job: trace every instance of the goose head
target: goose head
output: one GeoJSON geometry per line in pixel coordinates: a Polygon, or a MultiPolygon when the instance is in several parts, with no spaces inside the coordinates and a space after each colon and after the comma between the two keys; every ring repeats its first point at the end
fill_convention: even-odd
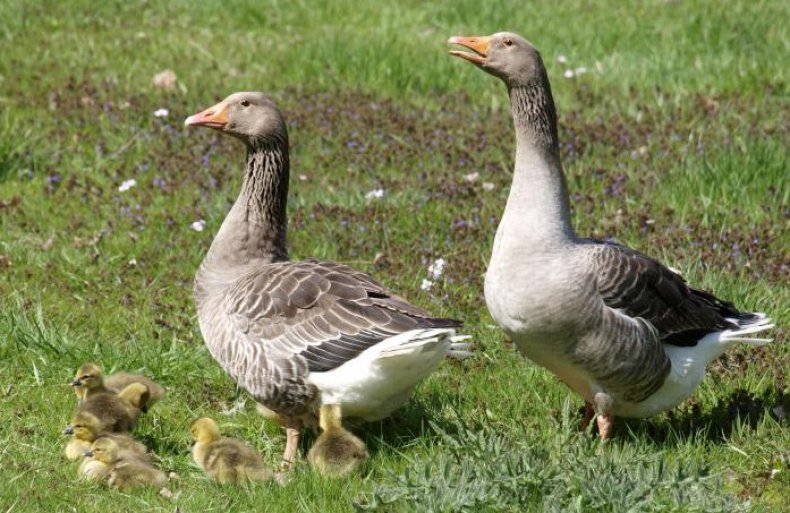
{"type": "Polygon", "coordinates": [[[464,59],[476,65],[485,71],[499,78],[511,87],[527,86],[533,83],[542,81],[545,74],[545,69],[539,52],[532,44],[522,37],[516,34],[508,32],[500,32],[489,36],[455,36],[448,39],[448,44],[455,44],[471,50],[471,52],[456,50],[449,51],[451,55],[464,59]]]}
{"type": "Polygon", "coordinates": [[[187,118],[184,126],[208,127],[233,136],[243,141],[249,147],[253,148],[258,147],[273,139],[282,139],[286,133],[284,120],[279,110],[273,101],[265,94],[258,92],[238,92],[231,95],[215,105],[187,118]]]}
{"type": "Polygon", "coordinates": [[[78,387],[82,387],[86,389],[98,388],[103,386],[103,376],[101,368],[97,365],[92,363],[86,363],[79,368],[74,379],[71,383],[71,386],[78,387]]]}
{"type": "Polygon", "coordinates": [[[107,464],[111,464],[118,460],[119,456],[119,446],[115,441],[107,437],[99,437],[92,443],[91,448],[83,453],[85,457],[94,459],[97,461],[107,464]]]}
{"type": "Polygon", "coordinates": [[[77,412],[73,418],[70,425],[63,431],[63,434],[72,435],[77,439],[80,440],[92,442],[96,439],[101,431],[101,424],[98,418],[91,414],[86,412],[77,412]]]}
{"type": "Polygon", "coordinates": [[[191,427],[191,433],[193,442],[198,443],[208,444],[220,439],[220,434],[219,429],[215,421],[205,416],[194,421],[191,427]]]}

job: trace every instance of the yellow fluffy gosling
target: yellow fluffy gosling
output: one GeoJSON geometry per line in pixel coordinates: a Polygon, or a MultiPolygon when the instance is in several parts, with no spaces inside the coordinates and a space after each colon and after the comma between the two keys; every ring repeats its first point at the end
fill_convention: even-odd
{"type": "Polygon", "coordinates": [[[192,425],[191,432],[194,443],[192,452],[195,463],[212,477],[222,484],[245,481],[260,481],[274,478],[273,473],[265,467],[260,455],[251,447],[236,439],[221,437],[217,423],[208,417],[198,418],[192,425]]]}
{"type": "Polygon", "coordinates": [[[110,375],[105,378],[100,367],[93,363],[84,363],[77,371],[75,378],[71,383],[80,402],[95,393],[110,392],[118,393],[129,385],[135,383],[144,384],[148,389],[149,393],[146,403],[141,406],[144,413],[167,392],[164,387],[147,377],[142,375],[123,372],[118,372],[110,375]]]}
{"type": "Polygon", "coordinates": [[[368,458],[366,447],[363,441],[342,427],[342,419],[340,405],[322,405],[319,414],[319,421],[322,432],[308,453],[308,460],[311,466],[322,475],[329,477],[344,477],[362,470],[368,458]]]}
{"type": "Polygon", "coordinates": [[[148,392],[147,387],[139,383],[135,383],[128,386],[117,394],[110,392],[91,393],[88,397],[79,403],[76,413],[88,413],[96,417],[99,421],[98,432],[127,432],[132,430],[136,421],[140,414],[142,406],[146,403],[148,392]]]}
{"type": "Polygon", "coordinates": [[[167,477],[163,472],[155,468],[148,462],[122,449],[116,441],[109,437],[101,436],[94,441],[90,449],[84,453],[88,461],[97,462],[106,466],[109,470],[107,474],[109,485],[117,488],[122,491],[141,486],[152,486],[160,489],[166,485],[167,477]]]}
{"type": "Polygon", "coordinates": [[[84,458],[85,451],[90,450],[94,441],[101,437],[107,437],[115,441],[126,456],[140,459],[146,462],[150,462],[150,457],[147,453],[145,446],[127,435],[116,433],[101,433],[101,422],[92,414],[85,412],[78,412],[72,419],[71,423],[62,433],[73,437],[66,446],[65,454],[68,459],[82,458],[78,470],[78,475],[89,480],[105,480],[109,475],[109,468],[106,464],[91,458],[84,458]]]}
{"type": "MultiPolygon", "coordinates": [[[[119,446],[119,456],[126,461],[133,461],[142,463],[147,465],[151,464],[150,456],[136,448],[128,448],[129,440],[118,439],[119,437],[130,438],[124,435],[112,434],[103,434],[98,437],[85,452],[91,451],[94,443],[99,440],[106,439],[111,440],[119,446]]],[[[83,458],[78,468],[78,475],[86,480],[101,481],[109,478],[112,468],[104,462],[92,458],[86,457],[84,451],[83,458]]]]}
{"type": "Polygon", "coordinates": [[[65,454],[68,459],[75,460],[84,456],[84,452],[89,449],[94,441],[101,436],[106,436],[111,438],[119,444],[122,449],[131,451],[137,454],[141,457],[147,459],[146,448],[143,444],[126,435],[117,433],[102,433],[102,423],[96,416],[86,411],[82,411],[75,414],[71,421],[70,425],[64,429],[63,434],[72,436],[72,439],[66,444],[65,454]]]}

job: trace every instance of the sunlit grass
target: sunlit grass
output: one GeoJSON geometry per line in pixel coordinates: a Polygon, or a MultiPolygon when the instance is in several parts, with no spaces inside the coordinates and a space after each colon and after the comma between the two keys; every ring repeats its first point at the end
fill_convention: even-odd
{"type": "Polygon", "coordinates": [[[787,325],[790,320],[787,249],[788,69],[780,60],[790,49],[787,2],[533,2],[250,2],[0,2],[0,415],[1,511],[352,511],[355,505],[387,511],[696,511],[789,511],[787,325]],[[278,100],[288,118],[292,147],[289,243],[293,257],[337,259],[364,269],[404,296],[438,314],[462,318],[478,346],[478,357],[466,363],[447,362],[392,419],[361,429],[373,457],[366,475],[346,481],[324,481],[300,463],[286,486],[221,487],[210,482],[190,463],[188,426],[192,418],[211,414],[228,434],[249,440],[274,467],[285,441],[281,429],[263,422],[248,400],[236,416],[220,415],[246,398],[211,358],[201,342],[190,291],[194,272],[237,192],[244,150],[236,142],[205,131],[186,131],[182,119],[235,90],[266,90],[278,100]],[[578,233],[621,240],[680,269],[690,281],[746,308],[768,312],[777,322],[774,345],[758,350],[737,350],[714,364],[696,395],[672,413],[623,423],[602,456],[594,438],[576,431],[578,400],[548,372],[518,357],[486,313],[481,282],[496,225],[507,196],[513,150],[512,129],[502,83],[445,53],[449,35],[487,33],[512,29],[531,39],[543,52],[560,112],[562,147],[578,233]],[[171,392],[141,423],[136,433],[179,478],[170,487],[181,494],[175,501],[147,491],[124,494],[76,481],[74,466],[62,459],[62,431],[75,404],[68,383],[77,365],[88,360],[157,377],[171,392]],[[428,292],[419,289],[431,263],[441,256],[447,260],[445,275],[428,292]],[[167,67],[176,71],[179,86],[167,92],[153,88],[152,76],[167,67]],[[563,72],[581,67],[589,70],[571,79],[563,72]],[[124,192],[117,188],[132,177],[137,184],[124,192]],[[381,198],[365,198],[373,189],[384,189],[381,198]],[[170,114],[162,119],[152,114],[164,106],[170,114]],[[205,231],[190,227],[202,218],[205,231]]]}

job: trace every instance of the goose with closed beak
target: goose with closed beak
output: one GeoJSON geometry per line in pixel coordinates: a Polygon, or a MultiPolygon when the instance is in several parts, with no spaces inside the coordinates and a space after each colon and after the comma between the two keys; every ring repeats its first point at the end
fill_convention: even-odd
{"type": "Polygon", "coordinates": [[[219,364],[270,413],[284,425],[288,434],[283,459],[287,464],[295,459],[300,430],[304,424],[314,425],[320,404],[340,404],[346,416],[368,421],[384,418],[407,401],[417,383],[431,373],[448,354],[464,355],[464,348],[455,333],[459,321],[434,317],[387,290],[367,274],[339,263],[312,260],[291,261],[286,246],[286,206],[290,165],[288,134],[282,113],[268,96],[255,92],[236,93],[186,120],[186,126],[208,127],[241,140],[247,151],[240,194],[221,226],[196,275],[194,287],[199,325],[209,351],[219,364]]]}

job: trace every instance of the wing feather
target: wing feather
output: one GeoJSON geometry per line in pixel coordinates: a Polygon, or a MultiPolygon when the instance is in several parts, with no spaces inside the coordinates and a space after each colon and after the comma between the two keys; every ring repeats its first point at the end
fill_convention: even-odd
{"type": "Polygon", "coordinates": [[[689,287],[681,276],[648,256],[612,242],[590,241],[595,244],[594,257],[598,290],[605,304],[629,316],[645,320],[656,329],[661,340],[674,345],[685,346],[695,345],[704,334],[738,326],[728,319],[737,318],[742,315],[732,304],[718,299],[709,293],[689,287]]]}
{"type": "MultiPolygon", "coordinates": [[[[434,318],[421,309],[392,294],[368,275],[342,264],[316,261],[280,262],[257,268],[244,278],[238,281],[227,297],[227,314],[237,331],[245,342],[273,356],[272,361],[303,360],[308,371],[323,371],[333,369],[387,338],[412,329],[434,327],[454,327],[461,324],[456,320],[434,318]]],[[[287,369],[283,368],[283,375],[288,375],[287,369]]]]}

